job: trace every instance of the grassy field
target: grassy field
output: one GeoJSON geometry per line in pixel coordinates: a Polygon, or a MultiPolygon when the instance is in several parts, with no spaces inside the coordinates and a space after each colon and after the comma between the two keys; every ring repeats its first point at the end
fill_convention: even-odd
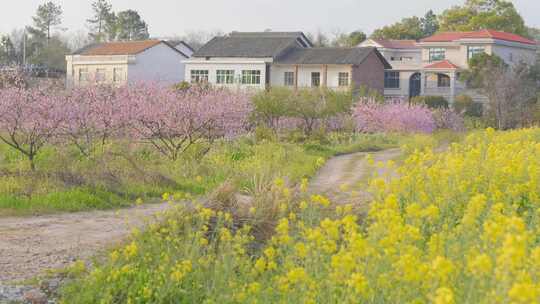
{"type": "Polygon", "coordinates": [[[529,129],[508,132],[482,131],[474,132],[461,142],[451,144],[442,153],[434,153],[432,149],[411,151],[398,169],[400,178],[389,182],[375,177],[369,184],[374,197],[367,220],[361,220],[351,206],[336,206],[323,196],[308,196],[301,185],[298,192],[287,186],[283,179],[275,179],[267,193],[268,200],[249,209],[216,204],[213,208],[198,207],[193,209],[179,207],[168,214],[163,224],[150,226],[147,232],[136,232],[125,246],[112,251],[92,269],[87,269],[79,262],[70,274],[77,279],[63,289],[63,303],[368,303],[532,303],[540,301],[540,248],[537,235],[540,219],[540,129],[529,129]]]}
{"type": "Polygon", "coordinates": [[[261,183],[269,183],[279,175],[291,183],[298,183],[302,178],[312,176],[323,162],[330,156],[343,153],[378,150],[397,146],[399,137],[379,135],[344,135],[332,134],[322,139],[307,141],[257,141],[250,137],[243,137],[233,141],[220,141],[212,143],[210,151],[204,154],[209,145],[192,146],[178,161],[172,161],[157,153],[149,147],[141,144],[137,145],[116,141],[89,157],[82,155],[75,147],[47,146],[37,155],[35,172],[29,171],[28,162],[21,155],[6,145],[0,143],[0,215],[23,215],[59,212],[71,212],[98,209],[110,209],[132,205],[137,201],[153,202],[165,192],[178,197],[187,195],[194,196],[207,193],[227,181],[239,189],[248,192],[261,183]]]}

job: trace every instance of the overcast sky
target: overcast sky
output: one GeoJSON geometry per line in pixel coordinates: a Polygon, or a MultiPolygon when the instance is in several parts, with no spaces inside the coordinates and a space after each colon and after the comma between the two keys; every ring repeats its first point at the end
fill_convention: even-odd
{"type": "MultiPolygon", "coordinates": [[[[310,32],[321,30],[327,32],[338,30],[350,31],[359,29],[368,33],[381,26],[395,22],[404,17],[415,15],[423,15],[428,9],[432,9],[437,13],[454,5],[462,4],[464,0],[323,0],[150,0],[111,0],[114,10],[136,9],[149,25],[151,36],[158,37],[178,35],[192,31],[211,31],[220,30],[226,33],[233,30],[244,31],[258,31],[267,29],[289,31],[300,30],[310,32]]],[[[35,12],[37,6],[46,1],[42,0],[2,0],[3,4],[0,13],[0,32],[9,32],[14,28],[21,28],[32,23],[31,17],[35,12]]],[[[91,0],[56,0],[64,9],[63,25],[72,32],[86,29],[85,20],[91,16],[91,0]]],[[[513,0],[514,4],[525,19],[528,26],[540,27],[540,0],[513,0]]]]}

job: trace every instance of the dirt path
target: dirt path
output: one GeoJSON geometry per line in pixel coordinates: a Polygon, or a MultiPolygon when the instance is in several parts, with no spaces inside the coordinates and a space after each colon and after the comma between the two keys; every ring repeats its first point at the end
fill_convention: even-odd
{"type": "Polygon", "coordinates": [[[168,203],[143,205],[117,211],[98,211],[30,217],[14,217],[0,218],[0,284],[27,279],[42,274],[44,270],[64,267],[76,260],[91,257],[99,250],[118,243],[128,235],[133,227],[144,225],[144,219],[169,207],[168,203]]]}
{"type": "MultiPolygon", "coordinates": [[[[88,258],[94,255],[102,249],[119,243],[128,235],[132,227],[144,225],[144,219],[167,208],[169,204],[150,204],[117,211],[98,211],[31,217],[12,217],[0,218],[0,285],[31,278],[42,274],[45,269],[63,268],[76,260],[88,258]]],[[[309,192],[327,195],[335,203],[363,202],[366,198],[365,181],[374,169],[368,165],[365,158],[368,153],[357,153],[335,157],[329,160],[312,181],[309,192]]],[[[397,149],[371,153],[376,162],[380,161],[385,162],[397,157],[401,152],[397,149]]],[[[383,174],[387,170],[378,168],[379,173],[383,174]]]]}
{"type": "Polygon", "coordinates": [[[379,168],[368,164],[366,157],[369,154],[371,155],[375,163],[380,162],[385,162],[397,158],[401,153],[399,149],[391,149],[382,151],[371,153],[357,153],[340,156],[330,159],[314,178],[311,182],[309,192],[327,196],[332,202],[340,204],[357,203],[365,202],[368,198],[368,194],[365,189],[367,180],[372,175],[373,170],[377,170],[378,174],[381,176],[388,173],[392,175],[386,167],[379,168]]]}

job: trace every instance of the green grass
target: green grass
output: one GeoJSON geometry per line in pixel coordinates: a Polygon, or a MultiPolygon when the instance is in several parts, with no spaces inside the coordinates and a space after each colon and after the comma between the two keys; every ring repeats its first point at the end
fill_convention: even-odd
{"type": "Polygon", "coordinates": [[[313,176],[319,168],[321,161],[338,154],[375,151],[398,146],[399,136],[351,134],[331,134],[317,139],[306,139],[296,142],[257,141],[249,136],[232,141],[214,142],[209,152],[202,157],[198,154],[205,146],[195,146],[176,161],[172,161],[155,152],[151,147],[143,145],[134,147],[119,141],[109,144],[103,151],[95,153],[92,158],[83,157],[74,147],[46,146],[38,155],[36,162],[37,172],[31,172],[27,160],[16,151],[5,145],[0,145],[0,215],[24,215],[120,208],[131,205],[139,198],[145,202],[154,201],[164,193],[202,195],[212,191],[225,182],[231,183],[241,191],[251,192],[262,183],[269,183],[276,177],[285,177],[290,184],[298,183],[301,179],[313,176]]]}

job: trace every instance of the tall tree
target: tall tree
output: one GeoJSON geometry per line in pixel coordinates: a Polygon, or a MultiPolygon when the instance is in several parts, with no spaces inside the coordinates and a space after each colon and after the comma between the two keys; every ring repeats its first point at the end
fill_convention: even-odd
{"type": "Polygon", "coordinates": [[[48,44],[51,37],[51,33],[52,29],[58,26],[62,23],[62,15],[63,11],[60,5],[58,5],[51,1],[50,1],[38,6],[36,16],[32,17],[35,28],[33,30],[38,33],[45,37],[48,44]]]}
{"type": "Polygon", "coordinates": [[[528,30],[529,36],[530,37],[535,40],[540,42],[540,28],[530,27],[526,30],[528,30]]]}
{"type": "Polygon", "coordinates": [[[405,18],[398,22],[388,26],[378,29],[374,31],[371,37],[377,39],[411,39],[415,40],[420,39],[424,37],[423,25],[421,19],[415,16],[411,17],[405,18]]]}
{"type": "Polygon", "coordinates": [[[92,31],[89,35],[94,41],[99,42],[106,40],[107,27],[112,18],[112,5],[106,0],[97,0],[92,3],[93,16],[91,19],[87,19],[87,22],[90,26],[92,31]]]}
{"type": "Polygon", "coordinates": [[[431,36],[438,31],[439,27],[439,25],[436,14],[434,14],[433,10],[429,10],[421,20],[423,35],[424,37],[428,37],[431,36]]]}
{"type": "Polygon", "coordinates": [[[122,40],[143,40],[149,38],[148,26],[146,22],[142,19],[138,12],[133,10],[120,11],[116,16],[115,21],[117,32],[117,39],[122,40]]]}
{"type": "Polygon", "coordinates": [[[8,64],[8,65],[15,62],[16,61],[16,57],[15,48],[13,43],[8,35],[5,35],[0,38],[0,64],[8,64]]]}
{"type": "Polygon", "coordinates": [[[354,31],[350,33],[349,32],[348,38],[349,42],[349,46],[353,47],[356,46],[362,42],[366,40],[367,36],[363,31],[357,30],[359,31],[354,31]]]}
{"type": "Polygon", "coordinates": [[[440,18],[440,29],[443,31],[471,31],[487,29],[499,30],[524,36],[528,36],[528,32],[523,19],[517,11],[511,2],[503,0],[467,0],[464,6],[455,6],[443,12],[440,18]]]}

